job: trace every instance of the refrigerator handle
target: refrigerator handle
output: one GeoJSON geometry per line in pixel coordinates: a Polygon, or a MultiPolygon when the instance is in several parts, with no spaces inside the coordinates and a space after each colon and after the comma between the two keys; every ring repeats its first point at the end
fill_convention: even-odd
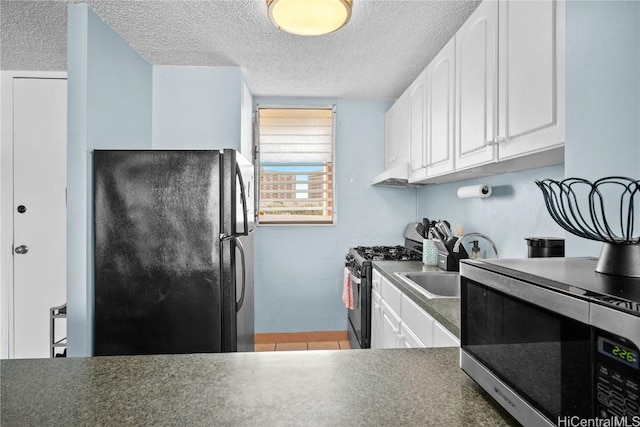
{"type": "Polygon", "coordinates": [[[241,242],[238,238],[234,238],[234,243],[235,241],[236,246],[240,251],[241,256],[242,276],[242,285],[240,299],[236,303],[236,312],[239,312],[243,304],[245,295],[246,281],[246,271],[245,258],[245,254],[243,246],[241,242]]]}
{"type": "Polygon", "coordinates": [[[248,217],[248,207],[246,198],[244,181],[239,166],[236,162],[236,175],[239,181],[240,185],[240,189],[243,208],[243,212],[244,230],[242,233],[236,233],[235,236],[246,236],[249,234],[248,217]]]}

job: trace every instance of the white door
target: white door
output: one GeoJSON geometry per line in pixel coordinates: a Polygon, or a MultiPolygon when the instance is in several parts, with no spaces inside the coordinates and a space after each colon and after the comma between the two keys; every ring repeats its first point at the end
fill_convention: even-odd
{"type": "Polygon", "coordinates": [[[410,153],[410,172],[414,173],[424,168],[426,164],[425,151],[424,152],[425,140],[425,122],[426,116],[425,112],[426,82],[426,68],[413,83],[409,88],[409,111],[410,131],[409,135],[410,153]]]}
{"type": "Polygon", "coordinates": [[[444,47],[427,67],[427,144],[427,176],[435,176],[454,171],[454,137],[455,97],[455,36],[444,47]]]}
{"type": "Polygon", "coordinates": [[[381,337],[381,348],[401,348],[402,346],[400,339],[400,318],[390,306],[389,306],[383,298],[381,301],[381,321],[382,325],[381,328],[382,332],[381,337]]]}
{"type": "Polygon", "coordinates": [[[382,325],[381,302],[381,298],[378,292],[374,289],[372,289],[371,327],[371,337],[370,348],[373,349],[381,348],[381,333],[382,325]]]}
{"type": "Polygon", "coordinates": [[[385,118],[385,124],[386,128],[385,135],[385,168],[389,169],[401,163],[407,163],[408,159],[408,134],[409,130],[408,109],[408,93],[406,90],[401,97],[396,100],[396,101],[387,112],[385,118]]]}
{"type": "Polygon", "coordinates": [[[495,146],[497,105],[497,33],[498,1],[483,1],[456,34],[456,130],[455,134],[456,148],[455,169],[462,169],[495,161],[497,151],[495,146]]]}
{"type": "Polygon", "coordinates": [[[564,25],[565,21],[565,1],[505,1],[499,3],[499,73],[500,77],[499,92],[499,154],[500,160],[561,145],[565,138],[564,118],[565,46],[564,25]]]}
{"type": "MultiPolygon", "coordinates": [[[[14,227],[13,244],[14,248],[13,261],[13,319],[9,319],[9,358],[45,358],[50,356],[50,331],[49,308],[64,304],[66,300],[66,151],[67,84],[65,79],[13,78],[13,188],[13,219],[14,227]]],[[[58,339],[65,336],[66,331],[60,331],[58,339]]]]}

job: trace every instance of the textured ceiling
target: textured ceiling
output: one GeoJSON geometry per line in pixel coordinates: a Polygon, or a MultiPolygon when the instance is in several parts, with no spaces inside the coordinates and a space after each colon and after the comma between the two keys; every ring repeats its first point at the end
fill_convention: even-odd
{"type": "MultiPolygon", "coordinates": [[[[90,0],[85,2],[152,65],[241,66],[250,91],[257,96],[291,96],[359,98],[397,98],[462,24],[478,4],[479,0],[460,1],[446,0],[354,0],[352,18],[346,27],[334,33],[318,37],[301,37],[279,31],[269,21],[265,0],[168,1],[162,0],[90,0]]],[[[0,0],[0,69],[5,70],[66,70],[66,12],[68,1],[0,0]]]]}

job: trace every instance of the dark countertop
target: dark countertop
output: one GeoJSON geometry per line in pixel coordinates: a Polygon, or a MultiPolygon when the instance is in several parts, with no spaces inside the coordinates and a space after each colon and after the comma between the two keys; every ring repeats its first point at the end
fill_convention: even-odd
{"type": "Polygon", "coordinates": [[[289,426],[293,425],[368,426],[485,426],[518,425],[515,421],[458,368],[458,348],[327,351],[140,356],[25,360],[3,360],[0,365],[1,426],[54,425],[194,425],[289,426]]]}
{"type": "Polygon", "coordinates": [[[460,298],[438,298],[430,299],[413,289],[395,276],[394,272],[430,271],[439,272],[443,270],[436,266],[426,266],[420,261],[374,261],[373,266],[377,270],[394,285],[404,293],[436,320],[457,337],[460,337],[460,298]]]}

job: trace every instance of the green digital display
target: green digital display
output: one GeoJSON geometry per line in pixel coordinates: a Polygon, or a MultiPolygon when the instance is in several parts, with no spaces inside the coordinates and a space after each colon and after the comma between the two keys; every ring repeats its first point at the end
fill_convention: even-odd
{"type": "Polygon", "coordinates": [[[600,352],[633,368],[639,369],[639,357],[638,352],[634,351],[619,344],[602,337],[599,337],[598,347],[600,352]]]}

